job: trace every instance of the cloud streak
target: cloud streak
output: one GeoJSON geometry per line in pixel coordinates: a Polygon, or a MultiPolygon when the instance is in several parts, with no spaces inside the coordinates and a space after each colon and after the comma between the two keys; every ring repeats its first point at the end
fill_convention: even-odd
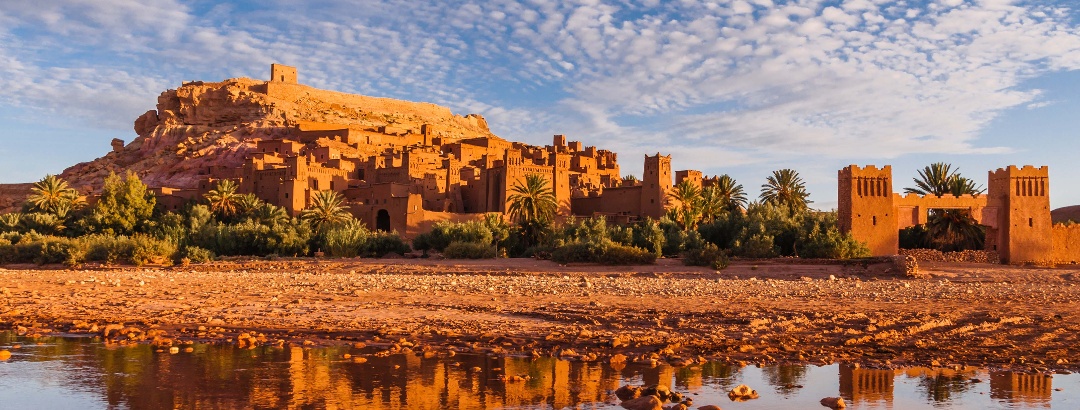
{"type": "Polygon", "coordinates": [[[721,0],[682,2],[622,0],[441,2],[381,1],[348,2],[276,0],[255,9],[237,3],[198,8],[169,0],[142,2],[130,0],[54,0],[8,6],[0,11],[0,86],[7,90],[0,104],[35,108],[44,113],[62,113],[102,127],[129,129],[132,118],[152,106],[155,94],[184,80],[264,75],[270,61],[298,65],[303,82],[324,88],[444,104],[459,112],[482,112],[501,136],[545,144],[554,132],[586,137],[593,144],[640,151],[657,149],[686,153],[689,166],[708,168],[716,157],[743,164],[807,156],[871,159],[926,153],[1002,153],[1013,148],[987,145],[978,140],[981,131],[1004,111],[1016,107],[1039,108],[1047,104],[1038,90],[1019,90],[1018,84],[1043,74],[1080,68],[1080,36],[1072,9],[1007,0],[880,1],[876,0],[721,0]]]}

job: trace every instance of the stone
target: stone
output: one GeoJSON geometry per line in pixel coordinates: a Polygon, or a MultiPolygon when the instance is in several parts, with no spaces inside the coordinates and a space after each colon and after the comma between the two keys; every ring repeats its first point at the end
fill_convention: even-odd
{"type": "Polygon", "coordinates": [[[620,406],[628,410],[663,410],[662,402],[657,397],[649,395],[651,396],[644,396],[633,399],[623,401],[620,406]]]}
{"type": "Polygon", "coordinates": [[[10,351],[6,350],[0,350],[0,361],[6,361],[10,359],[12,355],[10,351]]]}
{"type": "Polygon", "coordinates": [[[722,410],[719,406],[713,405],[704,405],[706,406],[702,406],[698,407],[698,410],[722,410]]]}
{"type": "Polygon", "coordinates": [[[619,388],[615,392],[616,397],[623,401],[634,399],[642,396],[642,389],[637,386],[624,385],[619,388]]]}
{"type": "Polygon", "coordinates": [[[846,404],[842,397],[827,397],[820,400],[820,405],[834,409],[841,409],[846,408],[846,404]]]}
{"type": "Polygon", "coordinates": [[[752,389],[748,386],[744,384],[740,384],[730,391],[728,394],[729,399],[736,402],[757,399],[759,396],[757,391],[752,389]]]}
{"type": "Polygon", "coordinates": [[[666,406],[662,409],[667,410],[687,410],[688,408],[687,406],[681,403],[678,403],[670,406],[666,406]]]}
{"type": "Polygon", "coordinates": [[[669,387],[662,385],[652,385],[645,387],[642,391],[642,396],[649,395],[658,397],[662,401],[667,401],[671,393],[669,387]]]}

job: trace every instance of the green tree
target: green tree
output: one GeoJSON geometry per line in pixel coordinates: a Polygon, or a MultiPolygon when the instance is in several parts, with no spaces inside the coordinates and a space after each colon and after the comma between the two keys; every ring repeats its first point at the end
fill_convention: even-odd
{"type": "Polygon", "coordinates": [[[28,198],[28,202],[31,206],[32,210],[36,212],[42,212],[64,217],[71,211],[85,203],[83,199],[76,190],[70,187],[67,182],[54,175],[47,175],[46,177],[35,183],[31,189],[31,193],[28,198]]]}
{"type": "MultiPolygon", "coordinates": [[[[985,231],[967,209],[932,209],[929,213],[925,229],[925,238],[912,238],[912,242],[928,244],[937,250],[948,251],[982,249],[985,242],[985,231]]],[[[913,179],[915,187],[904,188],[906,193],[940,196],[948,194],[956,196],[965,195],[978,195],[984,192],[984,188],[959,173],[959,169],[953,169],[951,164],[940,162],[929,165],[918,171],[918,177],[913,179]]],[[[909,230],[910,235],[918,232],[909,230]]]]}
{"type": "Polygon", "coordinates": [[[318,191],[313,197],[311,205],[304,209],[300,215],[301,220],[307,223],[317,232],[322,232],[331,225],[343,223],[353,218],[344,204],[344,200],[335,190],[318,191]]]}
{"type": "Polygon", "coordinates": [[[264,202],[251,192],[246,194],[241,194],[236,197],[235,204],[237,215],[244,218],[252,218],[255,214],[262,206],[264,202]]]}
{"type": "Polygon", "coordinates": [[[697,185],[693,184],[688,180],[684,180],[674,186],[668,194],[668,202],[676,211],[673,213],[674,219],[684,230],[694,229],[701,216],[702,204],[701,190],[697,185]]]}
{"type": "Polygon", "coordinates": [[[238,211],[238,203],[241,199],[241,195],[237,193],[238,185],[233,181],[228,179],[224,179],[219,181],[215,188],[204,194],[204,198],[209,202],[210,210],[218,215],[223,219],[227,219],[238,211]]]}
{"type": "Polygon", "coordinates": [[[745,210],[748,202],[743,186],[739,184],[731,177],[725,174],[720,176],[715,184],[709,186],[703,189],[701,194],[702,214],[702,219],[708,223],[718,218],[725,212],[741,212],[745,210]]]}
{"type": "Polygon", "coordinates": [[[536,174],[528,174],[524,181],[517,182],[511,189],[512,194],[508,198],[510,204],[508,209],[511,219],[521,227],[525,238],[526,246],[538,243],[544,230],[552,224],[557,211],[557,201],[546,179],[536,174]]]}
{"type": "Polygon", "coordinates": [[[905,193],[914,193],[920,195],[933,195],[939,197],[946,194],[959,195],[971,194],[975,195],[983,193],[984,189],[973,181],[960,175],[959,169],[953,169],[951,164],[940,162],[929,165],[918,171],[918,177],[913,179],[915,186],[905,188],[905,193]]]}
{"type": "Polygon", "coordinates": [[[115,235],[130,235],[137,232],[143,232],[150,222],[156,203],[156,199],[154,195],[134,172],[130,171],[122,178],[114,173],[105,178],[101,196],[88,216],[79,222],[85,231],[92,233],[105,233],[115,235]]]}
{"type": "Polygon", "coordinates": [[[796,171],[791,169],[783,169],[774,171],[772,175],[767,178],[767,182],[761,186],[761,190],[760,199],[766,203],[785,208],[792,214],[806,210],[811,202],[807,200],[809,194],[806,190],[804,182],[796,171]]]}

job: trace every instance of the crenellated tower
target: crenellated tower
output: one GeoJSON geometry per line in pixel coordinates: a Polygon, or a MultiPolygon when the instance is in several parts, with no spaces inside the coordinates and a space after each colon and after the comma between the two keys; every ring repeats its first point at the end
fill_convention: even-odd
{"type": "Polygon", "coordinates": [[[880,169],[872,165],[862,167],[851,165],[838,172],[838,226],[842,233],[850,233],[854,237],[865,242],[874,256],[896,255],[899,244],[898,222],[894,204],[891,166],[885,166],[880,169]]]}
{"type": "Polygon", "coordinates": [[[656,219],[661,218],[665,212],[665,202],[672,186],[671,155],[663,156],[658,153],[654,156],[645,156],[642,182],[641,203],[641,215],[656,219]]]}
{"type": "Polygon", "coordinates": [[[1052,251],[1052,223],[1050,212],[1048,166],[1037,168],[1028,165],[1021,168],[1010,166],[989,172],[988,207],[996,207],[998,219],[996,234],[996,247],[1003,263],[1041,262],[1047,260],[1052,251]]]}

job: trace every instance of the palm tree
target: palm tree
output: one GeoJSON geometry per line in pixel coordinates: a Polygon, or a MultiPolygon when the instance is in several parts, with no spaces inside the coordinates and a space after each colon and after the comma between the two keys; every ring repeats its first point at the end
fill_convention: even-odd
{"type": "Polygon", "coordinates": [[[237,192],[238,187],[234,181],[228,179],[224,179],[219,181],[215,188],[206,193],[204,196],[209,202],[211,211],[217,213],[224,218],[235,214],[237,210],[237,205],[240,196],[237,192]]]}
{"type": "Polygon", "coordinates": [[[714,194],[727,211],[732,212],[745,210],[748,202],[743,186],[739,184],[732,178],[729,175],[725,174],[720,176],[715,184],[709,187],[715,189],[714,194]]]}
{"type": "MultiPolygon", "coordinates": [[[[927,220],[925,241],[937,249],[944,251],[971,249],[982,249],[985,242],[985,232],[967,209],[931,209],[927,220]]],[[[918,171],[919,177],[913,179],[916,186],[905,188],[906,193],[940,196],[948,194],[956,196],[971,194],[978,195],[985,191],[982,186],[977,185],[974,181],[960,175],[959,169],[953,169],[950,163],[938,162],[929,165],[918,171]]]]}
{"type": "Polygon", "coordinates": [[[977,195],[983,193],[984,189],[973,181],[964,177],[959,174],[959,169],[952,169],[951,163],[937,162],[929,165],[918,171],[919,177],[913,179],[916,186],[905,188],[905,193],[913,193],[924,196],[929,195],[940,196],[950,194],[958,196],[968,194],[977,195]]]}
{"type": "Polygon", "coordinates": [[[235,201],[237,213],[246,217],[252,217],[262,206],[264,202],[252,193],[238,195],[235,201]]]}
{"type": "Polygon", "coordinates": [[[53,175],[48,175],[33,185],[28,201],[36,210],[64,217],[68,211],[72,210],[80,205],[84,202],[75,189],[69,187],[67,182],[53,175]]]}
{"type": "Polygon", "coordinates": [[[521,226],[524,232],[526,245],[530,245],[539,241],[542,230],[553,222],[557,209],[557,203],[556,198],[548,185],[548,181],[538,174],[528,174],[524,181],[517,182],[511,189],[512,194],[508,198],[509,204],[508,211],[512,220],[521,226]]]}
{"type": "Polygon", "coordinates": [[[314,196],[311,205],[303,210],[300,215],[301,220],[308,222],[318,233],[331,225],[345,222],[352,219],[352,215],[346,210],[348,208],[343,203],[343,199],[336,191],[329,190],[317,192],[314,196]]]}
{"type": "Polygon", "coordinates": [[[702,205],[701,190],[697,185],[693,184],[688,180],[683,180],[676,185],[668,194],[668,201],[672,208],[677,210],[677,218],[675,222],[679,223],[686,230],[693,229],[696,225],[699,218],[700,218],[702,205]]]}
{"type": "Polygon", "coordinates": [[[252,217],[261,224],[271,226],[284,224],[288,222],[290,218],[285,208],[276,206],[272,204],[263,202],[260,207],[259,207],[252,212],[252,217]]]}
{"type": "Polygon", "coordinates": [[[805,188],[805,184],[797,172],[791,169],[782,169],[773,171],[772,175],[767,178],[767,183],[761,186],[761,190],[760,199],[765,203],[786,208],[790,213],[794,213],[806,210],[811,202],[806,199],[809,195],[805,188]]]}

